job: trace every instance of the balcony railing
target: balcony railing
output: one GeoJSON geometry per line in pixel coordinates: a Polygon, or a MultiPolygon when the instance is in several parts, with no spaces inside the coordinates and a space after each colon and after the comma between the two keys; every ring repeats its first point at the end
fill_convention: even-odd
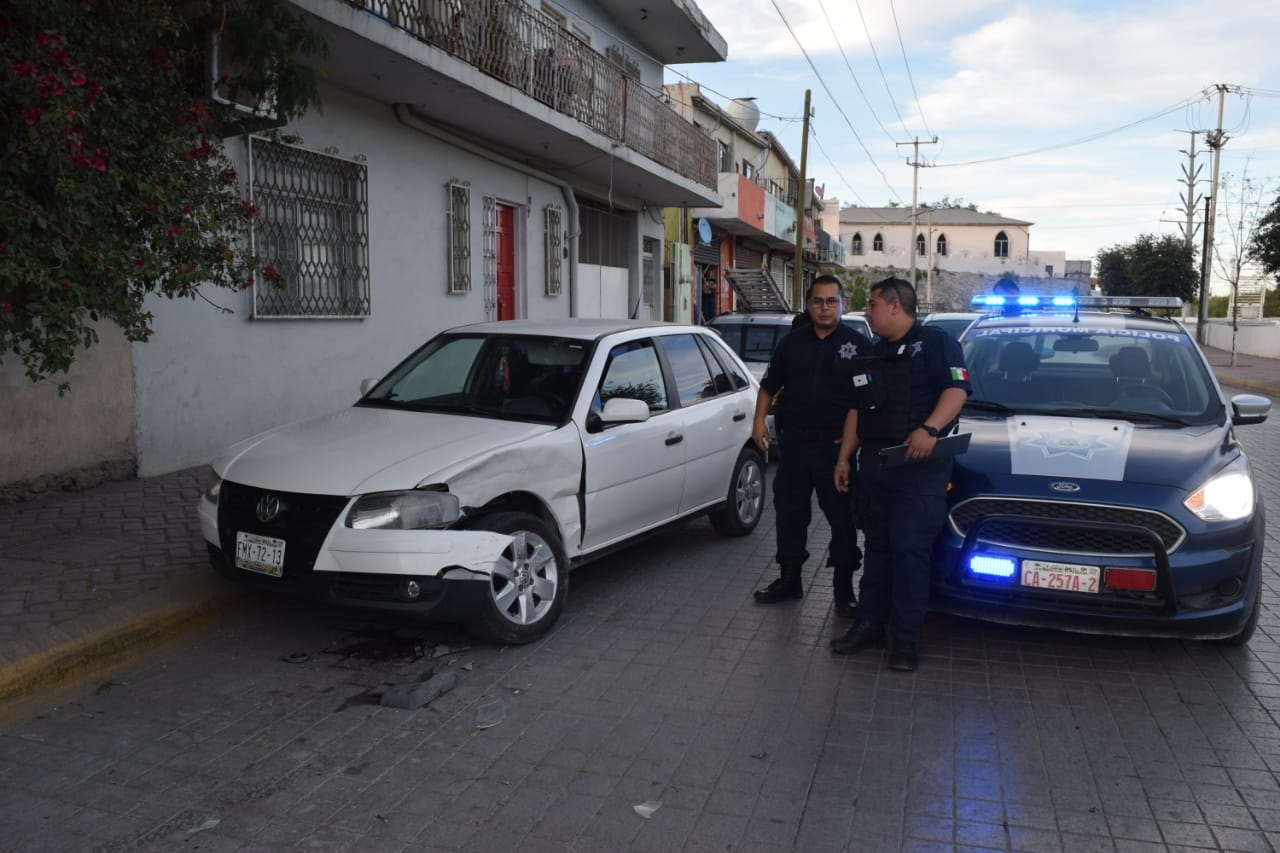
{"type": "Polygon", "coordinates": [[[548,17],[535,12],[526,3],[509,0],[346,0],[427,43],[432,44],[606,136],[706,187],[716,188],[716,142],[691,123],[685,121],[620,68],[548,17]]]}

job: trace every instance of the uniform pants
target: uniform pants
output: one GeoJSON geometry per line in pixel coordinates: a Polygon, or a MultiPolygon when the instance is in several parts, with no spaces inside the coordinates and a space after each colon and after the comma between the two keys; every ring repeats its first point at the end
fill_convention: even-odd
{"type": "Polygon", "coordinates": [[[780,438],[781,454],[773,480],[777,541],[777,560],[781,566],[801,567],[810,556],[806,546],[811,516],[812,495],[816,492],[818,503],[831,528],[831,563],[834,568],[834,587],[836,596],[847,601],[853,598],[852,576],[861,563],[851,511],[850,493],[840,493],[834,487],[834,470],[838,453],[838,443],[830,440],[816,441],[788,438],[784,432],[780,438]]]}
{"type": "Polygon", "coordinates": [[[882,468],[875,450],[864,448],[860,455],[857,517],[864,534],[865,561],[861,582],[859,616],[872,622],[887,623],[892,637],[898,642],[917,642],[928,604],[933,546],[946,521],[946,487],[952,472],[951,456],[882,468]]]}

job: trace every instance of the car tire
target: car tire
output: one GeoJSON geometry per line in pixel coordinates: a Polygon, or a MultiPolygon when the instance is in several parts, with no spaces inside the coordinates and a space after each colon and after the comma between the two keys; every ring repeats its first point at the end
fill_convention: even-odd
{"type": "Polygon", "coordinates": [[[531,642],[545,634],[559,618],[567,595],[569,561],[559,537],[552,527],[535,515],[519,512],[499,512],[484,517],[475,524],[476,529],[512,535],[513,539],[496,565],[479,615],[468,627],[473,634],[495,642],[514,645],[531,642]]]}
{"type": "Polygon", "coordinates": [[[736,537],[748,535],[755,529],[763,513],[764,503],[764,459],[756,449],[748,447],[741,451],[735,464],[729,484],[725,503],[708,514],[714,529],[723,535],[736,537]]]}
{"type": "Polygon", "coordinates": [[[1262,592],[1260,582],[1255,590],[1253,604],[1247,621],[1240,631],[1236,634],[1221,640],[1220,643],[1227,646],[1242,646],[1248,644],[1255,632],[1260,616],[1262,592]]]}

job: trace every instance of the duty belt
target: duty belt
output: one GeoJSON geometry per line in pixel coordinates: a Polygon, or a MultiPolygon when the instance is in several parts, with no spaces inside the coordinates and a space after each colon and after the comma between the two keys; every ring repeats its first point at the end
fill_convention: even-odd
{"type": "Polygon", "coordinates": [[[782,436],[793,440],[817,442],[833,442],[840,439],[842,435],[842,429],[809,429],[784,427],[781,432],[782,436]]]}

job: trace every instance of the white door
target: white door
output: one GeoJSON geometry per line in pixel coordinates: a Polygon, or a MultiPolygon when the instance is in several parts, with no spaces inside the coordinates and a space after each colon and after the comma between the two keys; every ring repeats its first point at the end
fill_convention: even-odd
{"type": "Polygon", "coordinates": [[[583,550],[591,550],[660,524],[678,513],[683,488],[686,447],[680,413],[669,396],[658,356],[652,341],[647,339],[616,345],[609,354],[591,409],[597,415],[606,401],[617,396],[644,400],[651,408],[649,421],[592,428],[590,416],[584,437],[585,503],[583,550]]]}

